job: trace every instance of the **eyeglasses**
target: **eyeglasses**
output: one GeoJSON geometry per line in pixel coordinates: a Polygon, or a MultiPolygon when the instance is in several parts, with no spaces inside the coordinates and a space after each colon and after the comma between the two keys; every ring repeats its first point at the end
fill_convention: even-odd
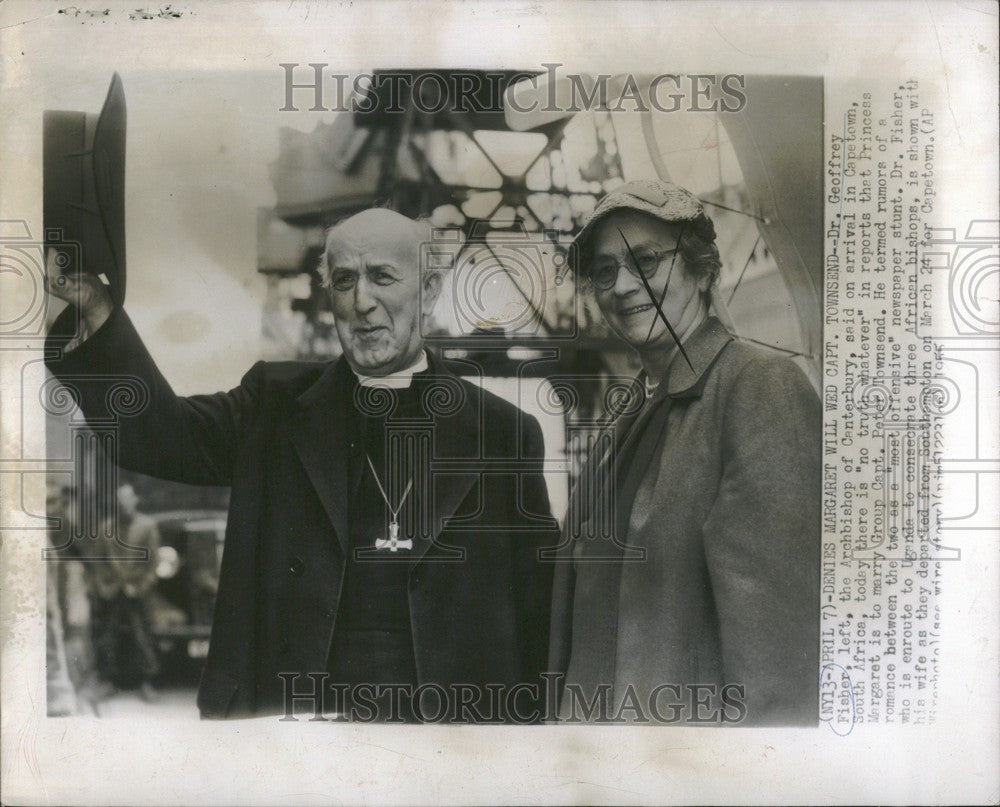
{"type": "Polygon", "coordinates": [[[619,270],[623,267],[636,278],[642,277],[648,280],[652,278],[666,259],[675,260],[678,249],[668,250],[636,254],[633,261],[631,257],[623,264],[613,260],[603,260],[594,267],[591,273],[592,282],[598,290],[606,291],[612,288],[617,281],[619,270]]]}

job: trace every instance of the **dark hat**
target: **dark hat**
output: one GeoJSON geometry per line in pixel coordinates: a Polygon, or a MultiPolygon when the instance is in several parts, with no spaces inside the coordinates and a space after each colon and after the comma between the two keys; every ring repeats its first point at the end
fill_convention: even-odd
{"type": "Polygon", "coordinates": [[[68,257],[68,265],[62,267],[64,272],[83,271],[100,277],[109,287],[110,293],[117,306],[124,302],[126,284],[124,198],[125,178],[126,104],[120,77],[115,72],[100,115],[78,112],[45,110],[43,118],[43,212],[46,247],[56,247],[68,257]]]}

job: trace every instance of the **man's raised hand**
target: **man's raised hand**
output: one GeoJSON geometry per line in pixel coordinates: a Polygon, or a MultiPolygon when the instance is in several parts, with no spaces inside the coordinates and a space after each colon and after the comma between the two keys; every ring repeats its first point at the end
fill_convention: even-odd
{"type": "Polygon", "coordinates": [[[68,265],[67,255],[54,248],[48,248],[46,255],[46,290],[55,297],[77,307],[81,313],[82,330],[75,344],[81,343],[100,328],[113,311],[114,304],[108,290],[98,277],[84,272],[68,272],[64,271],[68,265]]]}

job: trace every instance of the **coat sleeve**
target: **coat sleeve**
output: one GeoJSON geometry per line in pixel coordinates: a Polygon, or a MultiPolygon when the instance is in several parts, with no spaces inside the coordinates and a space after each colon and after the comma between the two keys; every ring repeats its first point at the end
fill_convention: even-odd
{"type": "Polygon", "coordinates": [[[800,369],[787,359],[766,359],[749,362],[739,373],[724,404],[721,439],[722,482],[704,528],[704,546],[719,620],[724,683],[745,686],[746,723],[754,725],[816,724],[818,693],[821,430],[820,401],[800,369]]]}
{"type": "Polygon", "coordinates": [[[164,479],[193,484],[230,485],[239,435],[256,409],[261,361],[244,376],[240,385],[228,392],[188,397],[177,396],[158,369],[126,313],[118,307],[96,333],[72,351],[64,351],[65,339],[60,336],[71,322],[75,310],[68,308],[58,318],[46,343],[46,367],[72,395],[90,426],[111,426],[115,433],[116,463],[123,468],[164,479]]]}

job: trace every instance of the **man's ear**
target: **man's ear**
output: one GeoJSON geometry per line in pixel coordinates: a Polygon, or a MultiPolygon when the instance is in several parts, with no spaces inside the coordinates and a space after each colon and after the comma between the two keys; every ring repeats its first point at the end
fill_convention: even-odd
{"type": "Polygon", "coordinates": [[[421,309],[424,316],[429,316],[434,307],[441,292],[442,286],[442,277],[440,272],[427,272],[423,277],[422,282],[421,309]]]}

